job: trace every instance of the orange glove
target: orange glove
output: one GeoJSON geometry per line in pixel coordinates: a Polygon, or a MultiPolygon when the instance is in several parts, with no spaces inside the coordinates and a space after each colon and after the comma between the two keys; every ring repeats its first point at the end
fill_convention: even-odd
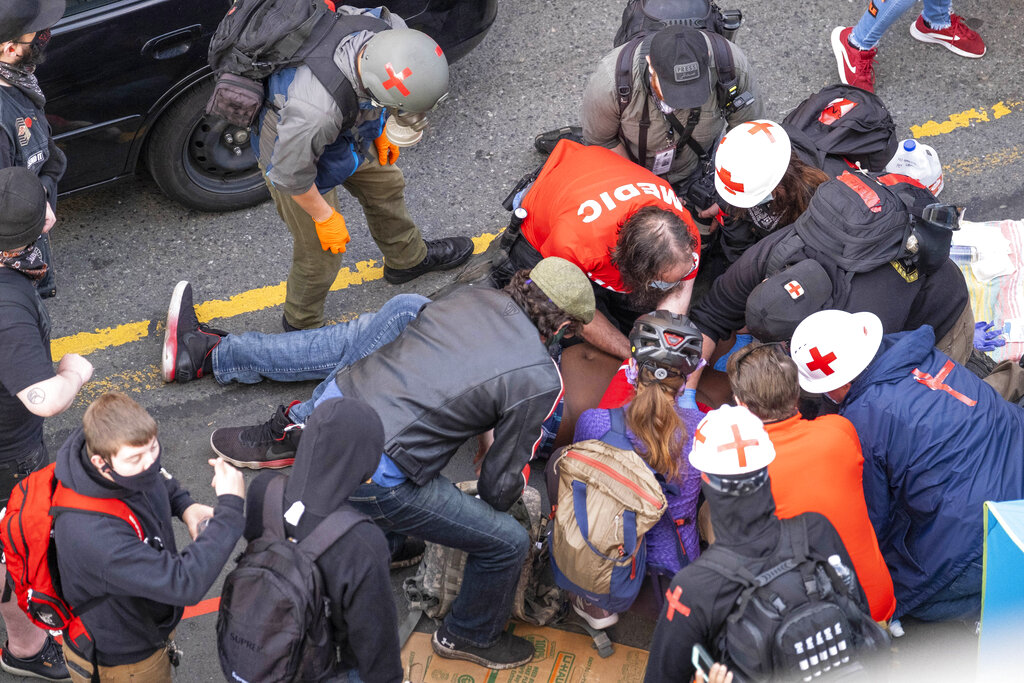
{"type": "Polygon", "coordinates": [[[343,216],[334,209],[329,218],[321,222],[314,221],[317,234],[323,249],[339,255],[346,251],[346,245],[351,240],[343,216]]]}
{"type": "Polygon", "coordinates": [[[389,140],[385,134],[382,134],[373,141],[378,151],[379,164],[383,165],[393,164],[398,160],[400,153],[400,148],[389,140]]]}

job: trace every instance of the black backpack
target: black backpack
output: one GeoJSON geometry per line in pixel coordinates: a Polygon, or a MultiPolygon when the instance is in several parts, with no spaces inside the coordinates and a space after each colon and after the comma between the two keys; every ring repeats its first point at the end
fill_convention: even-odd
{"type": "Polygon", "coordinates": [[[769,568],[755,576],[747,567],[748,560],[728,549],[713,545],[697,561],[729,581],[742,585],[743,590],[716,638],[716,645],[728,667],[747,680],[822,680],[862,671],[864,653],[886,647],[890,638],[857,603],[853,596],[857,583],[853,570],[845,569],[845,580],[827,560],[809,549],[805,515],[781,521],[781,538],[775,553],[764,566],[769,568]]]}
{"type": "Polygon", "coordinates": [[[264,79],[279,70],[304,64],[330,93],[345,116],[342,129],[351,128],[358,114],[358,104],[354,89],[334,63],[334,50],[345,36],[363,29],[378,32],[392,28],[387,22],[371,16],[337,14],[321,0],[235,0],[218,26],[210,42],[208,60],[217,77],[214,91],[207,105],[206,113],[218,116],[239,127],[250,127],[264,103],[264,79]]]}
{"type": "Polygon", "coordinates": [[[720,10],[717,5],[709,0],[629,0],[623,12],[621,23],[613,42],[613,46],[617,47],[626,43],[635,37],[650,35],[670,25],[683,25],[720,34],[731,40],[743,21],[741,10],[720,10]]]}
{"type": "Polygon", "coordinates": [[[271,480],[266,489],[263,512],[263,534],[249,544],[224,582],[216,627],[218,652],[221,668],[227,680],[260,683],[325,680],[332,672],[338,659],[330,615],[330,602],[323,589],[323,578],[315,560],[355,525],[370,520],[354,510],[344,509],[333,512],[298,544],[285,536],[282,506],[285,478],[281,476],[271,480]]]}
{"type": "Polygon", "coordinates": [[[782,123],[794,147],[804,160],[834,177],[859,164],[861,169],[873,172],[882,172],[895,153],[899,142],[891,115],[880,98],[873,93],[849,85],[837,84],[825,88],[806,99],[787,115],[782,123]]]}

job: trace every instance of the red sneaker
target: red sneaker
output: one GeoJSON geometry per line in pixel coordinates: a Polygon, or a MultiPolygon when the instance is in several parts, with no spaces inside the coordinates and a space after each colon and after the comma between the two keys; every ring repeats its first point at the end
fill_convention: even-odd
{"type": "Polygon", "coordinates": [[[910,26],[910,35],[921,42],[942,44],[957,55],[970,58],[981,58],[986,52],[986,47],[979,34],[966,25],[958,15],[950,13],[951,24],[948,28],[940,29],[930,28],[923,19],[923,15],[919,15],[915,23],[910,26]]]}
{"type": "Polygon", "coordinates": [[[874,92],[874,60],[877,49],[861,50],[854,47],[849,43],[849,38],[852,31],[852,27],[836,27],[831,34],[831,40],[832,48],[836,58],[840,80],[845,84],[861,88],[870,92],[874,92]]]}

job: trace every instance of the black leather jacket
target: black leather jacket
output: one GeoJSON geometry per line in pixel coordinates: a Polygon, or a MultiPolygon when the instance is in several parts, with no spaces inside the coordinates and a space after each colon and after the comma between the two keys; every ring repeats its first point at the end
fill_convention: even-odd
{"type": "Polygon", "coordinates": [[[342,394],[368,402],[379,414],[385,429],[385,452],[416,485],[423,485],[439,474],[464,441],[494,427],[494,443],[483,460],[479,482],[479,496],[499,511],[506,511],[521,494],[524,484],[521,473],[539,443],[542,423],[551,414],[563,390],[560,374],[529,317],[503,292],[489,289],[465,288],[426,306],[396,340],[338,373],[336,381],[342,394]]]}

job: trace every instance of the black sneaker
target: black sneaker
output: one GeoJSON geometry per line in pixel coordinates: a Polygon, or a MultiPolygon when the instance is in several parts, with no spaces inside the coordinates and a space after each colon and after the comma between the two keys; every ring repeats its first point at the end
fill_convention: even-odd
{"type": "Polygon", "coordinates": [[[61,648],[51,636],[47,635],[42,648],[37,654],[32,657],[24,659],[17,658],[10,654],[6,642],[0,657],[0,668],[9,673],[26,677],[33,677],[51,681],[71,681],[61,648]]]}
{"type": "Polygon", "coordinates": [[[427,252],[425,258],[418,265],[405,269],[396,269],[384,266],[384,279],[391,284],[401,284],[412,280],[428,272],[448,270],[456,267],[467,261],[474,251],[474,242],[470,238],[462,236],[426,241],[427,252]]]}
{"type": "Polygon", "coordinates": [[[422,560],[425,550],[425,542],[421,539],[413,537],[406,537],[402,546],[397,549],[391,556],[390,569],[399,569],[413,566],[417,564],[422,560]]]}
{"type": "Polygon", "coordinates": [[[450,634],[443,623],[432,636],[432,650],[442,658],[466,660],[494,670],[512,669],[530,662],[533,658],[535,652],[533,644],[527,640],[503,631],[495,645],[486,648],[478,647],[450,634]]]}
{"type": "Polygon", "coordinates": [[[534,143],[535,149],[542,154],[550,154],[559,141],[566,139],[583,144],[582,127],[578,126],[567,126],[561,128],[541,133],[535,136],[534,143]]]}
{"type": "Polygon", "coordinates": [[[244,427],[221,428],[214,431],[210,438],[211,447],[220,457],[237,466],[252,469],[277,469],[291,466],[294,462],[297,448],[303,425],[293,424],[288,416],[288,411],[295,402],[287,408],[281,404],[271,419],[259,425],[244,427]]]}
{"type": "Polygon", "coordinates": [[[199,323],[194,311],[192,288],[189,282],[182,280],[175,286],[168,309],[166,329],[162,357],[162,376],[165,382],[175,381],[183,383],[212,373],[212,350],[227,333],[199,323]]]}
{"type": "Polygon", "coordinates": [[[290,324],[285,316],[282,312],[282,318],[281,320],[283,329],[285,333],[299,331],[303,328],[298,328],[290,324]]]}

